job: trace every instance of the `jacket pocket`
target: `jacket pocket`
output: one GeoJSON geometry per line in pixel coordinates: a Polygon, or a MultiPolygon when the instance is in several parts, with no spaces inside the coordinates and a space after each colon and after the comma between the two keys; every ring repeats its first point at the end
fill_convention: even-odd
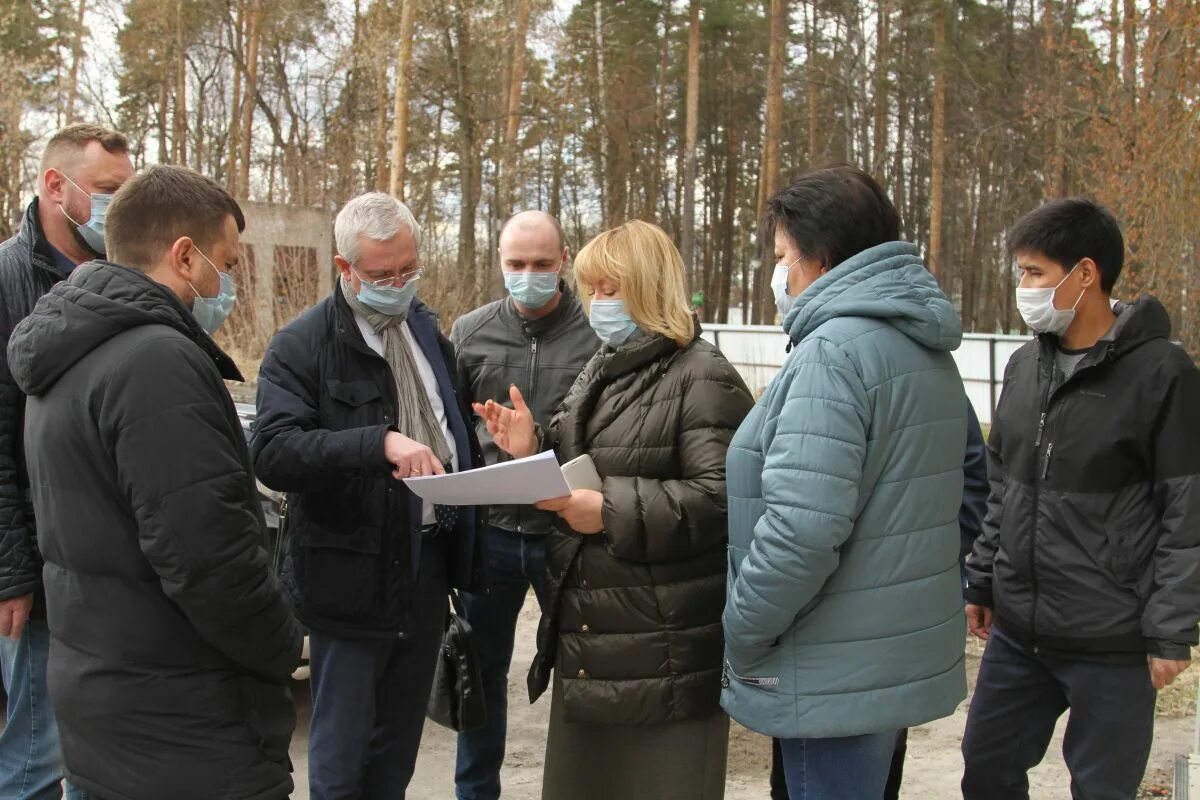
{"type": "Polygon", "coordinates": [[[289,685],[270,683],[244,674],[239,676],[238,680],[244,712],[243,718],[256,737],[258,748],[271,761],[279,763],[289,763],[288,749],[296,721],[295,705],[289,685]]]}
{"type": "Polygon", "coordinates": [[[359,380],[345,381],[328,378],[325,383],[325,396],[329,399],[323,399],[321,413],[321,426],[333,430],[344,430],[387,423],[389,413],[383,409],[383,393],[373,380],[359,380]]]}
{"type": "MultiPolygon", "coordinates": [[[[736,671],[727,657],[723,662],[722,675],[722,688],[729,688],[731,680],[750,687],[769,690],[778,690],[780,683],[780,678],[777,672],[762,668],[742,668],[736,671]]],[[[771,659],[763,659],[759,662],[768,661],[771,659]]]]}
{"type": "Polygon", "coordinates": [[[345,381],[334,379],[326,379],[326,387],[330,397],[348,406],[355,407],[361,406],[381,398],[382,394],[375,382],[370,380],[345,381]]]}
{"type": "Polygon", "coordinates": [[[305,603],[314,614],[325,618],[354,622],[368,622],[380,613],[381,606],[380,587],[381,583],[380,572],[381,528],[377,526],[357,528],[348,532],[333,531],[323,527],[310,527],[303,541],[301,558],[305,566],[299,584],[305,603]]]}
{"type": "Polygon", "coordinates": [[[1110,524],[1103,527],[1107,545],[1107,554],[1103,560],[1111,575],[1121,586],[1137,590],[1141,594],[1139,583],[1143,572],[1143,568],[1134,537],[1122,528],[1110,524]]]}

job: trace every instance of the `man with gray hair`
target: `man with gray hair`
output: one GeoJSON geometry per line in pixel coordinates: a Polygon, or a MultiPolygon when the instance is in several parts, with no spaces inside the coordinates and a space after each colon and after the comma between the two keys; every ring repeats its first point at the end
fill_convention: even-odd
{"type": "Polygon", "coordinates": [[[299,619],[309,627],[313,713],[309,741],[309,780],[312,799],[403,798],[413,772],[446,616],[448,587],[478,588],[482,571],[480,520],[474,509],[435,507],[410,493],[402,479],[472,468],[483,463],[464,395],[455,384],[454,354],[431,311],[415,298],[422,272],[419,262],[420,228],[405,205],[385,193],[369,193],[349,201],[335,220],[336,264],[341,278],[332,294],[277,333],[267,350],[259,373],[258,416],[251,447],[257,475],[269,487],[289,493],[282,575],[299,619]]]}

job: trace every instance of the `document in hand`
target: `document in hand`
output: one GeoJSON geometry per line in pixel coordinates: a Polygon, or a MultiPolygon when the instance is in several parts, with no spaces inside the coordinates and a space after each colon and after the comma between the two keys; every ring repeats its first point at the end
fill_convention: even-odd
{"type": "Polygon", "coordinates": [[[552,450],[532,456],[468,471],[437,476],[410,478],[404,481],[410,490],[425,500],[442,505],[510,505],[531,504],[544,500],[569,495],[571,490],[552,450]]]}

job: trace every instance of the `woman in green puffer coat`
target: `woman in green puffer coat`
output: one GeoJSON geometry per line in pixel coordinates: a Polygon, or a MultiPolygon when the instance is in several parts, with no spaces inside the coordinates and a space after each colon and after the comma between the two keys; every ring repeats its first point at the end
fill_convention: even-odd
{"type": "MultiPolygon", "coordinates": [[[[728,721],[719,704],[723,644],[720,619],[725,594],[726,534],[725,461],[729,440],[754,402],[736,370],[701,334],[685,296],[683,264],[671,240],[658,227],[637,220],[601,234],[579,252],[573,269],[593,327],[605,344],[583,370],[545,432],[544,446],[553,447],[561,463],[589,454],[603,482],[601,491],[581,490],[538,506],[558,512],[562,522],[547,542],[548,597],[538,635],[538,652],[528,679],[534,700],[553,682],[542,800],[719,800],[724,792],[728,721]]],[[[513,390],[514,409],[476,405],[497,445],[516,457],[538,450],[533,422],[517,390],[513,390]]]]}
{"type": "Polygon", "coordinates": [[[963,654],[965,633],[958,560],[967,402],[951,351],[959,346],[962,329],[957,314],[910,244],[899,241],[897,211],[874,180],[857,169],[839,167],[809,172],[771,199],[765,227],[773,237],[778,264],[773,286],[791,349],[784,366],[739,429],[730,447],[727,465],[730,537],[723,708],[748,728],[780,739],[791,799],[881,798],[898,730],[949,715],[966,694],[963,654]]]}

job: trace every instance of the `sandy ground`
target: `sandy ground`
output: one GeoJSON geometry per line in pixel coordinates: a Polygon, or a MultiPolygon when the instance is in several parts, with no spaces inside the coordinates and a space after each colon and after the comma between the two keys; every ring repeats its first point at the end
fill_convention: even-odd
{"type": "MultiPolygon", "coordinates": [[[[504,797],[513,800],[539,800],[543,751],[548,717],[549,695],[532,707],[523,695],[524,676],[534,654],[537,607],[531,596],[521,615],[511,675],[508,748],[503,774],[504,797]]],[[[953,716],[911,731],[902,797],[914,800],[936,800],[959,797],[958,784],[961,774],[960,742],[968,705],[965,701],[953,716]]],[[[768,800],[768,780],[770,752],[769,740],[733,725],[726,792],[726,800],[768,800]]],[[[408,795],[411,800],[452,800],[455,735],[428,722],[416,770],[408,795]]],[[[1159,718],[1153,752],[1142,797],[1169,797],[1174,754],[1190,751],[1193,726],[1191,716],[1159,718]]],[[[1069,797],[1069,779],[1061,756],[1062,720],[1045,761],[1031,772],[1031,799],[1048,800],[1069,797]]],[[[300,724],[292,748],[297,790],[292,797],[307,800],[306,752],[309,710],[305,686],[297,685],[300,724]]],[[[968,645],[968,679],[973,683],[981,649],[974,644],[968,645]]],[[[1194,678],[1188,677],[1185,686],[1194,687],[1194,678]]]]}

